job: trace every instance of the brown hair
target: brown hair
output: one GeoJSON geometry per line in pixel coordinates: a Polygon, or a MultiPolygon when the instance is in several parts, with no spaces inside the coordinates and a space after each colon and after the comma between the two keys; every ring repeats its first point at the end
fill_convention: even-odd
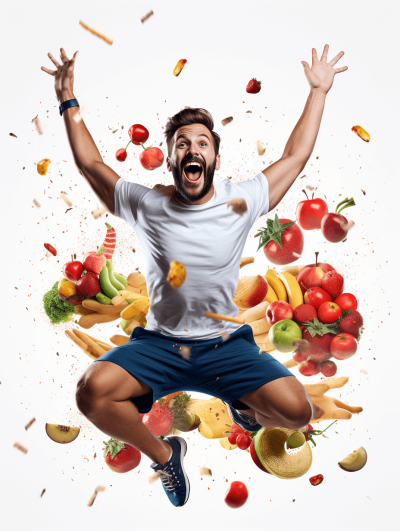
{"type": "Polygon", "coordinates": [[[192,108],[187,106],[172,117],[168,118],[164,133],[168,149],[168,156],[170,156],[173,148],[173,139],[176,131],[181,127],[193,124],[201,124],[208,128],[212,136],[214,145],[215,154],[219,154],[219,147],[221,139],[217,133],[213,131],[214,125],[214,121],[210,113],[206,110],[202,108],[192,108]]]}

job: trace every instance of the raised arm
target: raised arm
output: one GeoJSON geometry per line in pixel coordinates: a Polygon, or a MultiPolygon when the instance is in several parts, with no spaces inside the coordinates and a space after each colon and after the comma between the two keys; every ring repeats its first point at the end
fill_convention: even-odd
{"type": "Polygon", "coordinates": [[[302,61],[305,74],[310,86],[310,92],[303,112],[288,140],[281,159],[262,171],[268,180],[269,192],[270,210],[274,209],[280,202],[305,166],[313,151],[320,125],[326,97],[333,83],[335,74],[345,71],[349,67],[332,68],[345,53],[341,51],[327,64],[328,45],[325,45],[323,53],[319,62],[315,48],[312,49],[312,65],[311,70],[307,62],[302,61]]]}
{"type": "MultiPolygon", "coordinates": [[[[103,205],[110,213],[114,214],[114,191],[115,185],[119,178],[118,174],[103,162],[101,155],[94,142],[83,120],[79,115],[79,107],[70,107],[63,112],[63,117],[69,142],[74,158],[75,163],[79,172],[87,181],[103,205]],[[80,119],[76,119],[78,114],[80,119]]],[[[63,48],[61,48],[61,66],[50,52],[48,56],[57,69],[53,71],[44,67],[40,67],[43,71],[55,77],[55,89],[57,98],[60,104],[67,100],[75,98],[73,91],[74,71],[75,62],[77,57],[78,51],[74,54],[73,58],[69,60],[63,48]]]]}

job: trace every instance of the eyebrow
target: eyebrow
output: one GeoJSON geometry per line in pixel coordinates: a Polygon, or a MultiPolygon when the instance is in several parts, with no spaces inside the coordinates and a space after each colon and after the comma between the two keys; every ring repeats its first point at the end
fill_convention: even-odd
{"type": "MultiPolygon", "coordinates": [[[[179,142],[177,141],[181,138],[183,138],[187,139],[187,136],[185,134],[181,134],[177,137],[176,142],[177,143],[179,142]]],[[[201,134],[197,136],[202,136],[206,137],[210,142],[210,138],[205,134],[201,134]]]]}

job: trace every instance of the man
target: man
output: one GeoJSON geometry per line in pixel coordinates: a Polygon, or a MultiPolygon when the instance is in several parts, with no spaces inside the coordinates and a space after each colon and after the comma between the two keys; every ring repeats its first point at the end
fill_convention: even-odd
{"type": "Polygon", "coordinates": [[[328,44],[319,61],[315,49],[312,50],[312,67],[302,61],[310,91],[303,114],[293,131],[279,160],[249,180],[236,184],[228,180],[213,184],[214,171],[220,170],[219,137],[213,130],[213,119],[205,109],[185,108],[169,120],[165,132],[168,149],[167,168],[173,175],[175,186],[149,188],[122,180],[103,160],[83,120],[75,120],[78,110],[73,91],[74,66],[78,51],[70,61],[61,47],[61,65],[52,55],[47,54],[56,67],[55,71],[42,67],[43,71],[55,76],[55,88],[77,168],[110,213],[128,221],[138,234],[147,265],[146,276],[151,305],[145,328],[135,327],[128,344],[113,349],[92,363],[79,380],[76,395],[78,409],[98,428],[109,436],[133,446],[153,460],[151,467],[160,474],[164,489],[172,504],[180,508],[187,502],[191,488],[182,462],[188,448],[182,437],[155,437],[142,422],[139,413],[147,413],[158,398],[179,390],[197,391],[221,398],[234,421],[245,429],[255,431],[263,427],[285,427],[298,430],[312,419],[312,404],[304,386],[280,363],[267,353],[260,354],[249,326],[225,321],[220,322],[204,315],[207,310],[235,317],[238,311],[232,299],[239,277],[239,263],[249,231],[256,220],[277,206],[306,164],[313,150],[319,128],[326,96],[336,74],[348,68],[333,68],[344,52],[327,63],[328,44]],[[166,280],[171,260],[182,262],[186,269],[186,282],[174,290],[166,280]],[[228,200],[239,197],[245,199],[248,210],[241,216],[226,207],[228,200]],[[190,349],[190,357],[180,355],[181,346],[190,349]],[[222,331],[229,333],[229,340],[223,341],[222,331]]]}

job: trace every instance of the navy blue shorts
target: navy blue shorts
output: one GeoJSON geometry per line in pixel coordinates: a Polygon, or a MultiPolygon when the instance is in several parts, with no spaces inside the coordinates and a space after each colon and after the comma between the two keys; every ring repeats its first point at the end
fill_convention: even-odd
{"type": "Polygon", "coordinates": [[[137,327],[133,330],[129,343],[112,349],[94,361],[109,361],[115,363],[152,388],[152,393],[130,399],[138,409],[139,413],[148,413],[154,402],[160,398],[176,391],[192,391],[207,394],[225,401],[236,409],[251,409],[239,399],[249,392],[273,380],[293,374],[271,355],[267,353],[260,354],[250,326],[245,324],[231,334],[229,339],[224,341],[222,337],[206,340],[167,336],[157,332],[137,327]],[[180,351],[182,347],[190,348],[190,358],[185,360],[180,351]]]}

